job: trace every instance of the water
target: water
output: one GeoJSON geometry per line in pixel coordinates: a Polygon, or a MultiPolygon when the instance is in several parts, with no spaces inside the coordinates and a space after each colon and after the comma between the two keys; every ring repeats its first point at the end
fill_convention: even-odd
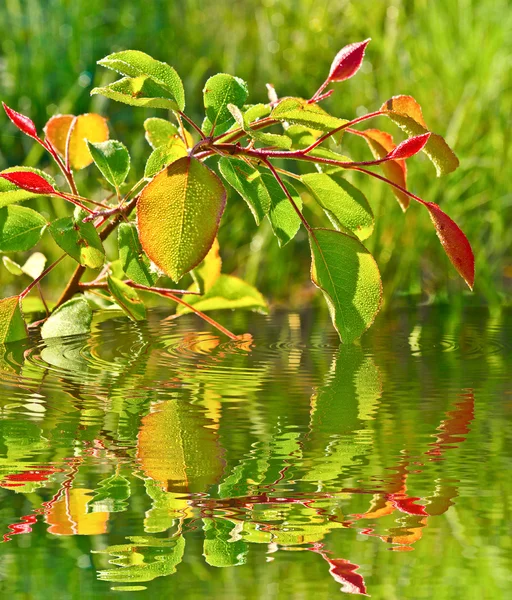
{"type": "Polygon", "coordinates": [[[391,312],[381,317],[359,346],[340,346],[326,318],[314,313],[279,313],[270,318],[237,314],[217,317],[232,330],[252,333],[254,340],[227,341],[208,331],[193,316],[166,322],[162,313],[152,312],[149,321],[138,325],[106,313],[96,320],[92,335],[44,342],[38,339],[0,349],[0,541],[0,590],[6,599],[112,598],[319,599],[361,594],[386,600],[507,598],[511,584],[511,489],[510,478],[512,386],[512,312],[494,314],[474,309],[461,313],[428,308],[391,312]]]}

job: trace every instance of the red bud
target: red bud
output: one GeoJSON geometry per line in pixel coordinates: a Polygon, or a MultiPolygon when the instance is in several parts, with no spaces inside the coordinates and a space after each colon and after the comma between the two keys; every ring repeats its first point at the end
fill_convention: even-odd
{"type": "Polygon", "coordinates": [[[4,103],[2,103],[5,111],[10,120],[15,124],[17,128],[27,135],[35,139],[38,139],[37,131],[35,125],[31,119],[22,114],[17,112],[10,108],[4,103]]]}
{"type": "Polygon", "coordinates": [[[27,191],[37,194],[47,195],[56,193],[56,191],[48,181],[39,175],[30,171],[13,171],[5,173],[1,173],[0,176],[20,188],[27,191]]]}
{"type": "Polygon", "coordinates": [[[410,158],[422,150],[428,141],[431,134],[428,131],[427,133],[412,137],[402,142],[386,155],[385,159],[400,160],[410,158]]]}
{"type": "Polygon", "coordinates": [[[332,63],[328,79],[331,82],[340,82],[350,78],[358,71],[362,63],[366,47],[371,39],[369,38],[362,42],[349,44],[340,50],[332,63]]]}

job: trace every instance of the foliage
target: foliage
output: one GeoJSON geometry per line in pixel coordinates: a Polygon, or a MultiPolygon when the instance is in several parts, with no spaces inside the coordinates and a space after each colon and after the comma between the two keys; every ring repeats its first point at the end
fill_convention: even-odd
{"type": "MultiPolygon", "coordinates": [[[[459,162],[442,137],[427,128],[419,104],[410,96],[394,96],[374,112],[349,120],[331,115],[318,104],[335,92],[329,85],[352,78],[361,66],[368,40],[343,47],[333,60],[328,76],[311,98],[279,98],[270,85],[268,104],[247,105],[248,87],[242,79],[223,73],[208,78],[203,91],[205,114],[201,127],[185,114],[184,86],[174,68],[139,51],[127,50],[111,54],[98,63],[122,75],[120,80],[91,91],[131,106],[168,109],[177,124],[156,117],[145,122],[146,136],[153,149],[143,176],[133,187],[125,184],[130,168],[130,153],[120,141],[110,140],[105,118],[98,114],[56,115],[44,126],[45,138],[41,139],[31,119],[4,105],[10,120],[49,153],[66,179],[70,191],[63,191],[43,174],[19,167],[0,173],[9,204],[0,209],[0,252],[31,250],[47,229],[65,254],[46,269],[19,295],[20,302],[66,254],[78,263],[42,334],[47,337],[69,333],[64,323],[83,331],[90,320],[85,298],[70,300],[85,291],[99,293],[102,300],[120,308],[134,321],[145,319],[145,307],[136,290],[162,295],[181,305],[183,313],[191,310],[235,340],[236,336],[204,314],[206,310],[229,308],[266,309],[257,291],[237,278],[216,272],[208,289],[187,290],[200,297],[189,301],[180,297],[186,290],[176,290],[165,284],[156,288],[157,275],[176,281],[202,267],[216,238],[228,195],[223,180],[245,199],[258,223],[267,216],[280,247],[288,244],[303,226],[310,240],[312,258],[311,279],[324,292],[334,325],[342,341],[353,342],[371,325],[382,303],[381,280],[377,264],[361,241],[370,235],[375,223],[372,210],[364,194],[344,179],[345,172],[356,171],[386,182],[395,192],[404,211],[411,198],[427,208],[447,255],[471,289],[474,281],[474,256],[464,233],[435,203],[426,202],[405,188],[405,161],[422,150],[433,161],[439,177],[456,169],[459,162]],[[73,174],[94,162],[113,192],[99,202],[80,196],[73,174]],[[10,204],[28,199],[26,194],[46,196],[75,204],[74,214],[49,222],[31,208],[10,204]],[[344,133],[366,137],[374,154],[374,160],[354,161],[337,151],[344,133]],[[398,144],[386,133],[353,129],[359,123],[385,115],[411,137],[398,144]],[[289,179],[311,194],[335,229],[313,227],[306,216],[301,197],[289,179]],[[102,244],[117,227],[121,276],[102,244]],[[289,160],[305,163],[310,170],[301,175],[279,166],[289,160]],[[74,325],[65,313],[80,307],[80,316],[74,325]],[[101,269],[92,280],[83,281],[87,269],[101,269]],[[371,169],[384,166],[386,178],[371,169]],[[220,157],[219,176],[214,171],[215,159],[220,157]],[[136,208],[136,225],[129,219],[136,208]]],[[[11,329],[8,310],[2,328],[11,329]]]]}

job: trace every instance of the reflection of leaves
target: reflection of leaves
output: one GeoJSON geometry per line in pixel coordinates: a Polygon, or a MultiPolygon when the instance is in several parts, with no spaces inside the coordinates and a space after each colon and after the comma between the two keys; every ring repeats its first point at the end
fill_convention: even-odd
{"type": "Polygon", "coordinates": [[[129,481],[125,477],[118,475],[114,475],[100,482],[96,495],[88,502],[89,511],[94,513],[99,512],[123,512],[128,506],[127,501],[131,494],[129,481]]]}
{"type": "Polygon", "coordinates": [[[187,500],[182,495],[171,492],[166,492],[161,489],[160,485],[150,479],[145,479],[145,488],[148,495],[153,500],[151,509],[145,513],[144,528],[145,532],[150,533],[156,533],[163,532],[169,529],[174,525],[174,521],[189,515],[187,511],[189,504],[187,500]]]}
{"type": "Polygon", "coordinates": [[[248,545],[240,536],[236,530],[237,526],[229,520],[216,518],[218,519],[204,519],[204,531],[205,535],[204,544],[204,556],[207,563],[212,566],[217,567],[230,567],[245,564],[248,551],[248,545]]]}
{"type": "Polygon", "coordinates": [[[156,578],[173,574],[182,560],[185,546],[185,539],[181,536],[170,540],[155,538],[149,536],[129,537],[130,543],[126,544],[111,546],[96,553],[107,554],[116,557],[108,562],[121,567],[99,571],[98,578],[103,581],[122,582],[135,582],[150,581],[156,578]]]}
{"type": "Polygon", "coordinates": [[[91,490],[87,489],[73,488],[59,500],[53,504],[46,516],[46,521],[50,526],[47,532],[57,535],[95,535],[105,533],[107,528],[108,512],[97,512],[90,514],[87,513],[87,504],[90,499],[91,490]]]}

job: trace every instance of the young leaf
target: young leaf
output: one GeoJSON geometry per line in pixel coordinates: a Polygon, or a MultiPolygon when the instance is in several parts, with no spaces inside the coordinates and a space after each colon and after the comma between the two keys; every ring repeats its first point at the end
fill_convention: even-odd
{"type": "MultiPolygon", "coordinates": [[[[198,310],[205,312],[213,310],[232,309],[241,309],[254,311],[267,314],[268,310],[268,306],[265,300],[261,294],[257,289],[238,278],[233,276],[223,274],[218,277],[213,285],[202,296],[194,295],[185,295],[184,300],[189,304],[198,310]]],[[[184,314],[192,312],[191,309],[180,305],[177,310],[177,314],[184,314]]]]}
{"type": "Polygon", "coordinates": [[[381,279],[377,265],[373,257],[357,239],[341,232],[325,229],[313,229],[309,236],[312,255],[311,277],[314,284],[322,290],[326,299],[334,326],[343,342],[350,343],[362,335],[372,323],[381,305],[382,293],[381,279]]]}
{"type": "Polygon", "coordinates": [[[30,256],[21,268],[22,272],[27,275],[33,279],[39,277],[44,270],[46,263],[46,259],[45,255],[39,252],[35,252],[30,256]]]}
{"type": "Polygon", "coordinates": [[[453,265],[472,291],[474,282],[474,257],[471,246],[465,235],[455,222],[442,211],[436,203],[426,202],[425,206],[429,212],[432,221],[436,229],[437,234],[446,253],[453,265]]]}
{"type": "Polygon", "coordinates": [[[127,277],[138,284],[149,286],[153,286],[158,278],[157,273],[153,272],[150,267],[150,261],[144,253],[140,243],[137,230],[134,223],[120,223],[118,231],[119,256],[122,268],[127,277]]]}
{"type": "Polygon", "coordinates": [[[89,333],[92,321],[92,311],[87,301],[83,296],[79,296],[68,301],[57,308],[43,325],[41,329],[41,335],[44,339],[89,333]]]}
{"type": "Polygon", "coordinates": [[[178,107],[173,97],[171,97],[166,89],[147,76],[140,76],[134,78],[126,77],[104,87],[99,88],[95,88],[91,91],[91,95],[99,94],[116,101],[133,106],[149,108],[160,108],[164,109],[177,110],[178,107]]]}
{"type": "Polygon", "coordinates": [[[116,140],[110,140],[105,142],[95,143],[86,140],[89,151],[96,165],[105,178],[111,185],[117,189],[124,183],[130,169],[130,156],[126,147],[120,142],[116,140]]]}
{"type": "Polygon", "coordinates": [[[219,178],[196,158],[185,157],[176,161],[152,179],[142,192],[137,203],[137,220],[140,242],[148,257],[175,282],[202,261],[213,243],[226,202],[226,192],[219,178]]]}
{"type": "MultiPolygon", "coordinates": [[[[401,95],[393,97],[382,105],[380,110],[385,112],[396,124],[410,136],[418,136],[427,133],[428,129],[424,121],[420,105],[410,96],[401,95]]],[[[425,153],[433,163],[436,169],[437,177],[454,171],[459,165],[458,159],[445,141],[440,135],[432,133],[427,143],[424,148],[425,153]]]]}
{"type": "Polygon", "coordinates": [[[153,149],[163,146],[169,145],[177,136],[180,140],[177,127],[167,120],[160,118],[152,117],[154,118],[149,118],[144,121],[145,136],[147,141],[153,149]]]}
{"type": "MultiPolygon", "coordinates": [[[[39,197],[40,193],[34,193],[21,188],[11,181],[4,177],[0,177],[0,208],[7,205],[24,201],[33,198],[39,197]]],[[[0,175],[21,172],[29,172],[37,175],[46,180],[51,187],[55,189],[56,184],[52,177],[43,171],[34,168],[15,166],[7,169],[1,172],[0,175]]]]}
{"type": "MultiPolygon", "coordinates": [[[[111,54],[100,60],[98,64],[118,72],[123,75],[136,78],[140,76],[146,76],[161,87],[165,91],[166,96],[172,103],[169,108],[183,111],[185,106],[184,88],[181,80],[174,68],[163,62],[158,61],[150,56],[140,51],[131,50],[127,50],[111,54]]],[[[99,92],[93,90],[91,94],[99,92]]]]}
{"type": "Polygon", "coordinates": [[[228,104],[232,104],[239,108],[242,108],[248,96],[248,90],[247,85],[242,79],[226,74],[220,73],[213,76],[208,79],[203,90],[204,105],[207,117],[215,128],[215,133],[217,133],[217,127],[233,123],[233,118],[228,108],[228,104]]]}
{"type": "Polygon", "coordinates": [[[25,251],[29,250],[39,242],[44,228],[47,224],[46,220],[38,213],[31,209],[24,207],[13,205],[0,208],[0,252],[25,251]]]}
{"type": "Polygon", "coordinates": [[[413,156],[423,149],[431,135],[428,131],[427,133],[412,137],[402,142],[386,155],[386,160],[403,160],[413,156]]]}
{"type": "Polygon", "coordinates": [[[3,107],[7,115],[14,125],[24,133],[29,136],[37,140],[38,136],[37,131],[35,125],[31,119],[22,114],[17,112],[10,108],[3,102],[2,103],[3,107]]]}
{"type": "Polygon", "coordinates": [[[309,173],[302,176],[302,180],[315,199],[325,211],[334,226],[340,229],[346,228],[355,233],[362,240],[367,238],[373,232],[374,218],[372,210],[364,194],[348,182],[338,173],[309,173]]]}
{"type": "Polygon", "coordinates": [[[0,299],[0,344],[12,342],[28,337],[26,326],[20,310],[20,296],[14,296],[3,299],[0,299]]]}
{"type": "Polygon", "coordinates": [[[152,152],[145,165],[144,176],[147,180],[152,178],[166,167],[180,158],[187,156],[188,154],[186,147],[181,143],[174,143],[176,144],[158,147],[152,152]]]}
{"type": "Polygon", "coordinates": [[[9,257],[4,255],[2,258],[3,263],[5,267],[11,274],[16,276],[20,276],[24,274],[23,270],[20,265],[11,259],[9,257]]]}
{"type": "Polygon", "coordinates": [[[97,231],[93,223],[89,222],[84,223],[83,219],[86,215],[82,211],[78,211],[73,217],[64,217],[56,220],[51,223],[48,228],[55,242],[68,254],[75,260],[84,266],[95,269],[100,267],[104,264],[105,258],[105,252],[97,231]]]}
{"type": "Polygon", "coordinates": [[[350,78],[358,71],[362,64],[366,47],[370,41],[370,37],[366,40],[361,42],[349,44],[340,50],[334,59],[330,69],[328,80],[331,82],[340,82],[350,78]]]}
{"type": "Polygon", "coordinates": [[[62,157],[66,156],[70,128],[73,127],[69,141],[69,159],[72,169],[77,170],[83,169],[92,163],[93,159],[86,143],[86,139],[90,142],[95,143],[99,143],[107,141],[109,137],[109,133],[106,119],[100,115],[93,113],[87,113],[76,117],[72,115],[56,115],[49,120],[44,129],[47,138],[62,157]]]}
{"type": "Polygon", "coordinates": [[[132,321],[141,321],[146,319],[146,310],[144,304],[140,299],[136,291],[122,281],[110,276],[107,279],[109,289],[116,302],[132,321]]]}
{"type": "Polygon", "coordinates": [[[298,98],[286,98],[281,101],[273,110],[270,116],[274,119],[294,124],[303,125],[312,129],[319,131],[327,132],[337,128],[347,123],[347,120],[334,117],[329,114],[316,104],[310,104],[305,100],[298,98]]]}
{"type": "MultiPolygon", "coordinates": [[[[369,129],[362,132],[365,140],[370,148],[375,159],[382,159],[392,151],[396,146],[391,135],[377,129],[369,129]]],[[[405,161],[401,160],[385,161],[380,165],[386,177],[407,190],[407,184],[406,180],[407,172],[405,161]]],[[[410,203],[410,197],[392,186],[392,191],[404,212],[408,207],[410,203]]]]}
{"type": "Polygon", "coordinates": [[[245,120],[245,116],[239,108],[232,104],[228,104],[228,108],[239,127],[246,132],[249,137],[255,141],[259,142],[265,146],[287,150],[291,148],[291,139],[286,136],[263,132],[251,129],[248,122],[245,120]]]}
{"type": "Polygon", "coordinates": [[[30,170],[19,170],[19,171],[0,172],[0,177],[6,180],[23,190],[36,195],[53,195],[56,191],[53,186],[49,183],[47,179],[36,173],[30,170]]]}
{"type": "Polygon", "coordinates": [[[213,286],[221,274],[222,260],[219,253],[219,249],[220,249],[217,237],[205,258],[199,266],[194,269],[191,273],[198,290],[202,294],[208,292],[213,286]]]}

